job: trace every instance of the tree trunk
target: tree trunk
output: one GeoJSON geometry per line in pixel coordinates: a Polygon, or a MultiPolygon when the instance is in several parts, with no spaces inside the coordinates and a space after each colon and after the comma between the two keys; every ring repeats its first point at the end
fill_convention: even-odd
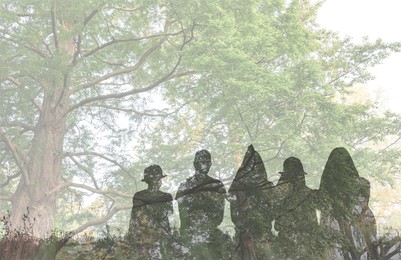
{"type": "MultiPolygon", "coordinates": [[[[42,79],[43,99],[39,118],[35,128],[31,146],[25,165],[27,176],[22,177],[13,196],[11,215],[8,227],[10,228],[12,239],[14,231],[15,242],[8,240],[4,246],[4,238],[0,247],[0,259],[33,259],[35,255],[46,255],[48,260],[48,251],[55,257],[56,250],[51,246],[53,241],[42,241],[45,243],[39,243],[41,239],[50,237],[53,227],[56,214],[56,193],[50,192],[59,186],[63,159],[63,145],[66,128],[67,110],[69,104],[67,94],[69,89],[68,82],[68,71],[60,71],[57,67],[50,71],[48,76],[42,79]],[[20,238],[27,238],[16,235],[18,231],[28,236],[28,241],[20,238]],[[51,250],[45,250],[48,243],[51,250]]],[[[76,48],[73,36],[64,38],[56,33],[56,27],[54,27],[55,46],[67,56],[62,61],[66,67],[71,66],[76,48]]],[[[65,31],[69,31],[73,28],[73,24],[63,21],[60,16],[61,26],[65,31]]]]}
{"type": "Polygon", "coordinates": [[[12,200],[12,209],[9,224],[10,232],[8,241],[9,245],[2,245],[2,251],[3,259],[33,259],[40,246],[39,239],[48,238],[51,234],[54,222],[56,211],[56,194],[49,192],[60,184],[60,177],[62,165],[63,153],[63,143],[66,126],[66,119],[64,115],[63,105],[59,103],[60,91],[56,95],[53,91],[45,96],[40,116],[34,132],[31,148],[27,158],[26,167],[27,176],[22,176],[12,200]],[[21,237],[23,233],[26,237],[21,237]]]}
{"type": "Polygon", "coordinates": [[[241,232],[240,237],[241,258],[243,260],[256,260],[257,258],[256,250],[255,249],[255,245],[251,234],[246,230],[245,230],[241,232]]]}

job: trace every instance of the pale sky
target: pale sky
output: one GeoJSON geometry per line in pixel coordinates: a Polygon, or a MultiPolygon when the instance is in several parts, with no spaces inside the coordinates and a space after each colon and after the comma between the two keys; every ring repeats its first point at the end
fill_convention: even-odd
{"type": "MultiPolygon", "coordinates": [[[[387,42],[401,42],[401,0],[326,0],[318,14],[318,22],[323,27],[337,32],[342,36],[350,36],[359,41],[362,37],[367,36],[373,41],[380,38],[387,42]]],[[[370,71],[375,75],[376,79],[366,85],[372,93],[381,90],[384,103],[387,108],[395,112],[401,113],[401,53],[395,53],[388,58],[381,64],[370,71]]]]}
{"type": "MultiPolygon", "coordinates": [[[[326,0],[318,14],[318,22],[322,27],[336,31],[342,36],[350,36],[359,41],[362,37],[367,36],[373,41],[379,37],[386,42],[401,42],[401,0],[326,0]]],[[[388,109],[401,114],[401,53],[393,54],[381,64],[370,70],[377,78],[366,85],[370,92],[374,93],[381,90],[384,101],[383,103],[388,109]]],[[[387,223],[395,220],[390,216],[398,211],[394,207],[394,203],[389,203],[395,198],[385,201],[380,195],[381,192],[389,193],[388,186],[383,190],[381,186],[373,186],[372,194],[372,198],[370,205],[373,210],[377,220],[379,231],[383,232],[382,228],[388,225],[387,223]],[[371,202],[376,200],[376,204],[371,202]]],[[[393,196],[397,197],[396,193],[390,193],[393,196]]],[[[399,225],[395,228],[400,228],[399,225]]]]}

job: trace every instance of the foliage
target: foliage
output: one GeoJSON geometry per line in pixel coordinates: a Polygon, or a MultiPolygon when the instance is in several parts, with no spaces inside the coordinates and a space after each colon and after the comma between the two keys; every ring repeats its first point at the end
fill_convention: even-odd
{"type": "MultiPolygon", "coordinates": [[[[214,164],[212,170],[228,187],[247,147],[251,142],[262,155],[270,179],[274,180],[285,158],[292,156],[300,158],[306,167],[308,183],[317,188],[325,161],[333,147],[343,146],[350,150],[361,175],[390,183],[399,172],[401,153],[399,148],[401,116],[383,111],[374,102],[350,103],[347,99],[355,87],[373,78],[369,70],[391,54],[400,50],[400,44],[365,40],[359,44],[319,27],[314,20],[319,6],[303,0],[206,1],[202,0],[138,1],[121,0],[101,1],[19,1],[3,0],[0,4],[0,122],[0,177],[2,209],[11,209],[10,201],[18,186],[33,178],[40,182],[57,173],[51,171],[38,174],[32,171],[36,156],[47,151],[41,145],[51,141],[49,136],[36,134],[50,125],[45,119],[52,116],[65,125],[60,149],[50,152],[62,157],[62,162],[54,167],[62,169],[56,183],[47,186],[39,196],[57,194],[58,213],[51,228],[58,227],[78,233],[90,226],[110,221],[111,225],[126,226],[128,213],[113,215],[130,207],[132,195],[141,188],[142,170],[152,163],[160,164],[166,174],[168,191],[174,193],[178,184],[192,173],[193,153],[200,148],[211,149],[214,164]]],[[[58,124],[51,120],[49,131],[58,124]]]]}

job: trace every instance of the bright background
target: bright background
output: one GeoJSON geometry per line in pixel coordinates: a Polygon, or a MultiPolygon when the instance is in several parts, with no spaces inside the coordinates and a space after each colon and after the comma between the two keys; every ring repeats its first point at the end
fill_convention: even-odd
{"type": "MultiPolygon", "coordinates": [[[[318,23],[323,27],[337,32],[342,36],[351,36],[358,43],[365,35],[372,41],[380,38],[386,42],[401,42],[401,0],[326,0],[323,4],[318,13],[318,23]]],[[[401,113],[401,53],[397,53],[392,55],[381,64],[372,69],[371,72],[375,75],[376,79],[370,82],[367,86],[374,100],[375,95],[380,95],[385,107],[395,112],[401,113]]]]}
{"type": "MultiPolygon", "coordinates": [[[[401,42],[401,0],[326,0],[319,10],[317,20],[322,27],[338,32],[343,37],[348,36],[352,37],[355,42],[361,41],[363,37],[367,36],[371,42],[379,38],[386,42],[401,42]]],[[[365,86],[368,91],[372,100],[379,100],[384,108],[401,114],[401,53],[394,53],[381,64],[370,70],[376,78],[365,86]]],[[[370,205],[375,215],[378,226],[378,232],[382,234],[387,233],[386,226],[391,227],[395,230],[401,231],[401,223],[400,219],[401,205],[401,196],[398,194],[401,187],[401,177],[396,177],[392,185],[375,182],[371,182],[371,192],[370,205]]]]}

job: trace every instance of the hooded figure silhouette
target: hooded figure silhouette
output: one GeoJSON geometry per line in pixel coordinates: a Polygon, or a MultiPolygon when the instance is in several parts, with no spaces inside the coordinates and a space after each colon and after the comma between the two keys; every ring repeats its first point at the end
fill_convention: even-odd
{"type": "Polygon", "coordinates": [[[266,170],[261,157],[251,144],[245,155],[242,163],[236,174],[229,191],[231,213],[231,217],[235,227],[235,240],[239,243],[238,247],[240,251],[241,259],[264,259],[269,258],[270,242],[272,238],[271,227],[271,223],[273,219],[272,214],[273,183],[268,181],[266,170]]]}
{"type": "Polygon", "coordinates": [[[342,147],[338,147],[331,152],[323,172],[319,191],[320,203],[320,207],[322,214],[321,222],[328,233],[334,238],[331,247],[327,251],[327,257],[332,258],[359,259],[364,255],[368,255],[373,258],[377,256],[377,252],[374,245],[375,241],[376,228],[373,214],[369,208],[368,204],[370,189],[370,183],[365,179],[360,177],[358,172],[350,155],[346,149],[342,147]]]}

